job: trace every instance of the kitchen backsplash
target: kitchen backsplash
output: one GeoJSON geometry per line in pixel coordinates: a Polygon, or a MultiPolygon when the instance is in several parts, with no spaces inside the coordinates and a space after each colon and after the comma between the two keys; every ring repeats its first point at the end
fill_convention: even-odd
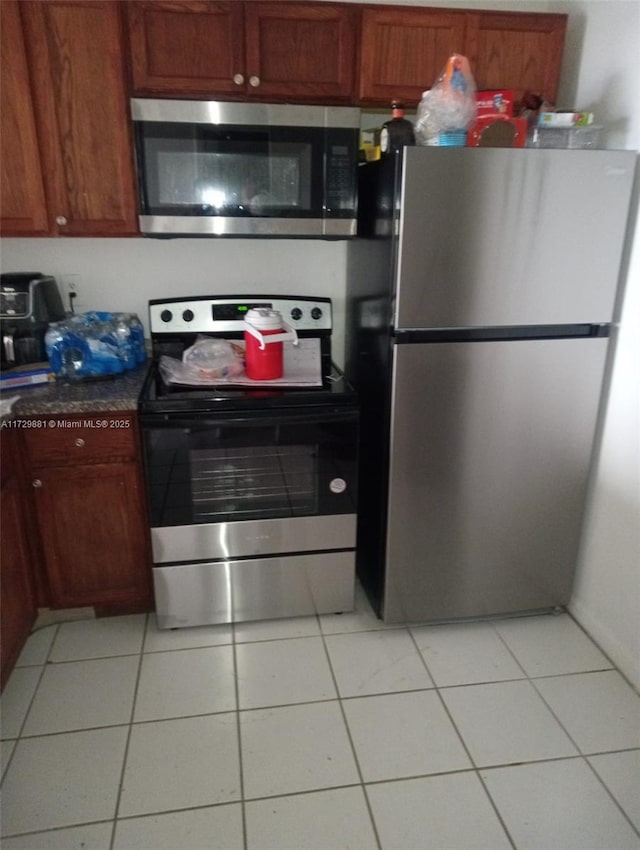
{"type": "Polygon", "coordinates": [[[341,366],[344,362],[344,334],[346,271],[346,243],[342,241],[237,239],[224,241],[188,239],[123,239],[5,238],[0,241],[3,271],[41,271],[57,278],[66,309],[69,305],[67,283],[72,280],[77,290],[74,311],[99,310],[136,312],[148,331],[147,316],[149,299],[193,295],[282,294],[323,296],[332,298],[334,315],[333,358],[341,366]]]}

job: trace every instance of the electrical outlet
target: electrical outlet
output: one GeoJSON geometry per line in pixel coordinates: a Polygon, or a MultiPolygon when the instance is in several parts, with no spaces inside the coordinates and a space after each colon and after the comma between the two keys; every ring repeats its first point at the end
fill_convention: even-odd
{"type": "Polygon", "coordinates": [[[62,274],[62,281],[67,292],[68,293],[74,293],[79,297],[81,285],[81,278],[80,274],[62,274]]]}
{"type": "Polygon", "coordinates": [[[74,312],[82,312],[84,308],[80,306],[82,299],[82,294],[81,275],[74,273],[68,273],[61,276],[62,282],[66,293],[65,304],[65,309],[74,312]]]}

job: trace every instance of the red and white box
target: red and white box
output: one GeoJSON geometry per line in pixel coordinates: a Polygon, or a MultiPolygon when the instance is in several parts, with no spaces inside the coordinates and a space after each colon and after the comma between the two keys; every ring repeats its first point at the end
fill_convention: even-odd
{"type": "Polygon", "coordinates": [[[476,92],[477,112],[478,118],[488,115],[501,115],[507,117],[512,117],[514,109],[514,92],[511,90],[486,90],[476,92]]]}

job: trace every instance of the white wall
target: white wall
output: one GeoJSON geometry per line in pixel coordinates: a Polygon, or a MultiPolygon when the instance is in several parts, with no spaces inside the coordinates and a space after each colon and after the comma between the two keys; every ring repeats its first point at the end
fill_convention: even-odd
{"type": "Polygon", "coordinates": [[[597,641],[633,683],[640,689],[640,224],[640,219],[636,224],[621,323],[615,346],[614,364],[605,416],[597,450],[590,497],[588,502],[582,546],[570,609],[576,618],[597,641]]]}
{"type": "MultiPolygon", "coordinates": [[[[336,333],[336,359],[341,363],[344,320],[345,244],[301,241],[214,240],[60,239],[4,239],[0,245],[2,270],[40,270],[60,276],[71,273],[80,274],[83,300],[79,308],[134,310],[144,319],[147,299],[164,295],[222,293],[237,291],[273,292],[327,295],[335,299],[336,333]]],[[[635,684],[640,687],[640,446],[640,226],[636,225],[630,251],[626,292],[612,372],[608,404],[599,445],[575,590],[570,609],[635,684]]],[[[568,12],[569,22],[558,105],[593,110],[608,129],[607,147],[640,149],[640,4],[633,0],[406,0],[405,4],[531,11],[568,12]]]]}
{"type": "Polygon", "coordinates": [[[36,239],[2,239],[1,250],[1,271],[40,271],[54,275],[63,289],[67,275],[78,275],[79,295],[75,302],[76,313],[92,309],[136,312],[146,326],[149,299],[184,295],[283,294],[325,296],[333,299],[335,328],[334,335],[334,352],[337,363],[343,364],[344,336],[346,250],[343,242],[301,240],[211,239],[82,239],[78,238],[36,239]]]}
{"type": "MultiPolygon", "coordinates": [[[[570,610],[635,685],[640,688],[640,223],[636,220],[629,236],[625,295],[621,313],[603,429],[597,449],[591,496],[588,504],[583,542],[570,610]]],[[[608,0],[604,2],[574,1],[558,4],[567,9],[574,20],[565,63],[575,66],[575,104],[584,109],[592,109],[609,130],[608,146],[640,150],[640,4],[635,0],[608,0]]],[[[637,192],[634,205],[637,213],[640,176],[636,173],[637,192]]]]}

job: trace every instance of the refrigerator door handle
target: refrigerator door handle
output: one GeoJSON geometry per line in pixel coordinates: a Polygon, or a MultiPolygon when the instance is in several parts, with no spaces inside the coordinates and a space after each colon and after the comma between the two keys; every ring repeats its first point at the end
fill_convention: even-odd
{"type": "Polygon", "coordinates": [[[471,342],[504,341],[585,338],[601,338],[610,336],[611,325],[604,323],[596,324],[571,324],[477,327],[439,328],[404,328],[394,329],[393,334],[396,344],[410,344],[432,342],[471,342]]]}

